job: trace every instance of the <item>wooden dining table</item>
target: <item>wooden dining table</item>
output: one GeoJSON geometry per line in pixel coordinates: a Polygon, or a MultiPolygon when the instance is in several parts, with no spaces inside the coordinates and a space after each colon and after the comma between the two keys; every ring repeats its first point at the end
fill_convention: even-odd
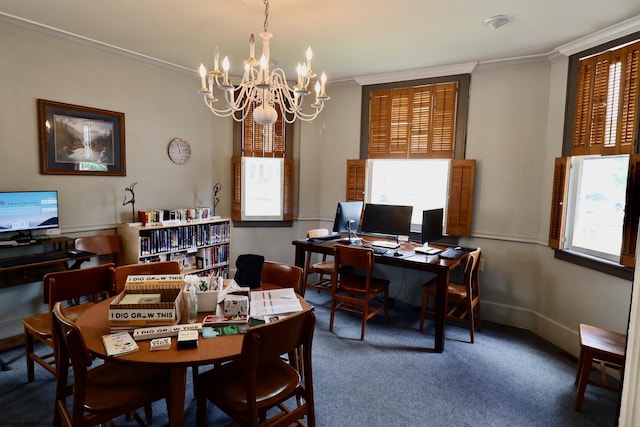
{"type": "MultiPolygon", "coordinates": [[[[169,427],[182,426],[184,422],[184,409],[186,386],[186,372],[188,367],[196,367],[231,360],[240,355],[244,334],[238,334],[205,339],[200,334],[197,348],[189,349],[177,349],[177,338],[173,337],[170,349],[159,351],[150,351],[150,340],[138,341],[140,349],[134,353],[108,358],[112,362],[144,365],[163,366],[170,368],[171,393],[168,405],[169,427]]],[[[109,303],[114,299],[110,298],[96,304],[82,314],[76,321],[90,353],[98,358],[107,359],[105,348],[102,340],[102,336],[110,333],[108,322],[109,303]]],[[[308,308],[309,304],[300,296],[298,296],[303,309],[308,308]]],[[[202,321],[204,316],[211,313],[205,312],[198,314],[198,322],[202,321]]],[[[264,289],[277,287],[263,284],[264,289]]]]}

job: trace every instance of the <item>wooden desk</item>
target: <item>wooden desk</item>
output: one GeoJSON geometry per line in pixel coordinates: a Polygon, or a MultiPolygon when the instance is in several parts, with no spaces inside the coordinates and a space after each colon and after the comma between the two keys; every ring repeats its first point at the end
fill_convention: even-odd
{"type": "Polygon", "coordinates": [[[0,246],[0,288],[41,281],[48,272],[61,271],[79,268],[82,263],[96,254],[86,252],[71,254],[66,251],[73,249],[73,239],[65,237],[55,237],[12,246],[0,246]],[[8,257],[2,256],[12,248],[16,248],[21,252],[25,252],[21,255],[8,257]],[[51,255],[50,259],[46,259],[47,255],[51,255]]]}
{"type": "MultiPolygon", "coordinates": [[[[436,255],[430,256],[419,254],[413,256],[405,258],[381,255],[375,255],[375,262],[379,264],[430,272],[437,274],[437,288],[435,302],[435,343],[434,348],[436,352],[444,352],[444,346],[447,299],[447,285],[449,281],[450,272],[459,266],[466,256],[453,260],[440,258],[436,255]]],[[[312,252],[331,255],[336,241],[320,242],[311,242],[305,239],[292,241],[295,248],[295,264],[304,269],[306,252],[312,252]]],[[[421,245],[411,243],[402,243],[398,250],[403,251],[410,251],[421,245]]]]}
{"type": "MultiPolygon", "coordinates": [[[[187,367],[205,365],[232,359],[240,355],[244,334],[234,335],[205,339],[200,336],[198,340],[198,348],[177,350],[177,339],[173,336],[170,350],[149,352],[150,340],[138,341],[141,350],[133,353],[108,359],[113,362],[141,364],[162,365],[170,367],[171,373],[171,395],[169,401],[169,426],[182,426],[184,419],[184,409],[187,367]]],[[[109,328],[107,324],[109,304],[113,298],[110,298],[91,307],[78,318],[76,322],[80,329],[83,337],[90,352],[97,357],[107,359],[106,353],[101,339],[102,335],[109,334],[109,328]]],[[[303,308],[309,307],[308,303],[299,296],[303,308]]],[[[202,321],[204,315],[211,313],[199,313],[199,321],[202,321]]]]}

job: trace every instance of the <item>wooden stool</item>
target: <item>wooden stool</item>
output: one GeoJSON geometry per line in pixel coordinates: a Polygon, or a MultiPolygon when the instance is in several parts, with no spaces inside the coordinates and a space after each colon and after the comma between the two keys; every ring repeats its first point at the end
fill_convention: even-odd
{"type": "Polygon", "coordinates": [[[581,347],[575,383],[578,385],[578,389],[575,406],[575,410],[581,410],[584,395],[587,384],[589,384],[617,392],[620,388],[607,383],[606,376],[607,376],[605,368],[608,367],[622,371],[622,367],[624,360],[626,340],[626,335],[596,327],[580,323],[579,332],[580,347],[581,347]],[[602,373],[601,381],[593,380],[588,377],[594,363],[598,363],[602,373]]]}

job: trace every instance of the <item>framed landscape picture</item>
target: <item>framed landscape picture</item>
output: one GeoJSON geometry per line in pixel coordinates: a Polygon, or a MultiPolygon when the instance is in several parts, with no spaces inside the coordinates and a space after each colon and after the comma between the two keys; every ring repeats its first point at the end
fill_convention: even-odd
{"type": "Polygon", "coordinates": [[[38,119],[40,150],[40,174],[75,175],[95,175],[126,176],[125,157],[125,132],[124,113],[38,99],[38,119]]]}

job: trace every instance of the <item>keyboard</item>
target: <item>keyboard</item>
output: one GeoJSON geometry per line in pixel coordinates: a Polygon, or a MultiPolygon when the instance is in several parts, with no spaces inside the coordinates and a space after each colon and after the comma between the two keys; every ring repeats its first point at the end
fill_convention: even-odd
{"type": "Polygon", "coordinates": [[[50,253],[45,253],[28,255],[14,258],[6,259],[0,259],[0,268],[6,268],[39,263],[48,261],[52,261],[65,259],[71,256],[65,252],[48,252],[50,253]]]}
{"type": "Polygon", "coordinates": [[[444,251],[438,254],[440,258],[451,259],[455,259],[459,258],[465,254],[467,252],[460,248],[449,248],[444,251]]]}
{"type": "Polygon", "coordinates": [[[397,242],[380,240],[376,240],[370,243],[370,245],[374,247],[379,247],[389,249],[394,249],[399,247],[401,245],[397,242]]]}
{"type": "Polygon", "coordinates": [[[375,255],[382,255],[386,254],[389,250],[390,249],[379,247],[374,247],[372,246],[371,248],[373,251],[375,255]]]}
{"type": "Polygon", "coordinates": [[[442,250],[438,248],[434,248],[426,246],[422,246],[424,247],[419,247],[415,248],[415,252],[418,253],[429,255],[434,255],[439,253],[443,251],[442,250]]]}

